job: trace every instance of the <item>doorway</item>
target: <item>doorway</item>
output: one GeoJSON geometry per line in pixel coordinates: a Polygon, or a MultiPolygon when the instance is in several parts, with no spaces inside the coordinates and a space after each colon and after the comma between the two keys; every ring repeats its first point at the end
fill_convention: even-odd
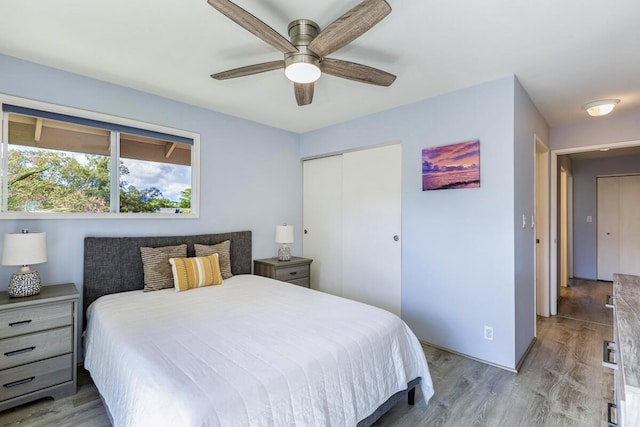
{"type": "MultiPolygon", "coordinates": [[[[557,302],[560,295],[560,252],[561,247],[560,234],[560,167],[562,155],[578,155],[590,158],[635,155],[640,154],[640,140],[629,141],[563,149],[551,150],[550,155],[550,219],[550,255],[549,259],[550,269],[550,284],[549,289],[550,315],[556,315],[558,307],[557,302]]],[[[574,237],[570,233],[567,237],[567,271],[571,274],[573,264],[579,262],[578,258],[574,260],[571,253],[573,249],[571,244],[574,237]]],[[[573,227],[571,211],[571,205],[567,206],[569,223],[566,230],[571,233],[573,227]]],[[[571,200],[571,180],[570,175],[567,180],[569,197],[571,200]]],[[[590,222],[591,218],[587,217],[581,219],[590,222]]]]}

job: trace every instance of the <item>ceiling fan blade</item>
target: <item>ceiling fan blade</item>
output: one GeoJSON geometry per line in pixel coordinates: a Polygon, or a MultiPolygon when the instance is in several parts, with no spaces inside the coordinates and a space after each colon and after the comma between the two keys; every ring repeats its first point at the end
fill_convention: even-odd
{"type": "Polygon", "coordinates": [[[240,7],[228,0],[207,0],[208,4],[242,27],[267,43],[284,53],[297,52],[298,50],[294,45],[276,31],[262,21],[240,7]]]}
{"type": "Polygon", "coordinates": [[[294,83],[294,88],[296,100],[298,105],[301,106],[307,105],[311,103],[313,99],[314,89],[314,83],[294,83]]]}
{"type": "Polygon", "coordinates": [[[318,34],[309,44],[308,48],[319,56],[323,57],[341,48],[365,33],[391,12],[391,8],[387,2],[383,0],[365,0],[341,16],[318,34]]]}
{"type": "Polygon", "coordinates": [[[225,71],[218,73],[212,74],[211,77],[218,80],[223,80],[240,77],[275,70],[284,68],[284,60],[277,60],[279,61],[274,61],[247,66],[225,71]]]}
{"type": "Polygon", "coordinates": [[[321,68],[322,72],[335,76],[359,82],[364,83],[388,87],[395,81],[396,76],[387,72],[371,67],[364,65],[342,60],[328,58],[324,58],[321,63],[321,68]]]}

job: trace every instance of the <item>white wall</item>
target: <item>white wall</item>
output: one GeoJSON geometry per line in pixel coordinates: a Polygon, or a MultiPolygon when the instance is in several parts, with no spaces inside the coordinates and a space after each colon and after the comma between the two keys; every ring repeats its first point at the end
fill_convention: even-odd
{"type": "MultiPolygon", "coordinates": [[[[24,228],[47,232],[49,261],[36,267],[44,281],[52,283],[74,282],[81,293],[83,274],[83,237],[90,236],[165,235],[217,232],[249,229],[253,232],[253,258],[274,256],[278,248],[274,241],[275,225],[286,222],[294,225],[296,234],[292,250],[293,254],[301,254],[302,183],[302,170],[299,154],[299,136],[295,134],[130,89],[24,61],[0,54],[0,93],[17,96],[109,114],[196,132],[201,134],[201,210],[199,220],[0,220],[0,235],[24,228]]],[[[0,267],[0,291],[5,289],[14,267],[0,267]]]]}
{"type": "MultiPolygon", "coordinates": [[[[427,342],[513,369],[517,363],[516,352],[515,292],[514,283],[514,105],[515,77],[508,77],[305,134],[301,136],[301,157],[306,158],[399,140],[402,144],[402,309],[403,317],[419,338],[427,342]],[[421,188],[421,152],[423,148],[465,141],[480,138],[481,188],[423,192],[421,188]],[[483,325],[494,326],[494,341],[483,340],[483,325]]],[[[531,339],[531,325],[525,328],[526,339],[531,339]]],[[[533,283],[533,277],[524,280],[533,283]]],[[[532,182],[533,175],[526,180],[532,182]]]]}
{"type": "Polygon", "coordinates": [[[515,83],[514,118],[514,216],[513,220],[515,244],[515,293],[514,297],[515,305],[515,360],[519,361],[525,353],[535,336],[535,238],[532,217],[535,213],[535,148],[534,135],[548,145],[548,126],[521,85],[516,78],[515,83]],[[526,219],[526,224],[523,229],[522,214],[526,219]]]}

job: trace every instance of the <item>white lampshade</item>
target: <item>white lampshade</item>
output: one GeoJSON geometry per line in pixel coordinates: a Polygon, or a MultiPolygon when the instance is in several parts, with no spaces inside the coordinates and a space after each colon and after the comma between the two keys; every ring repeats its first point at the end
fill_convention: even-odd
{"type": "Polygon", "coordinates": [[[278,243],[285,243],[285,244],[294,242],[293,235],[293,225],[280,225],[276,227],[275,242],[278,243]]]}
{"type": "Polygon", "coordinates": [[[13,266],[22,266],[43,263],[47,261],[46,236],[46,232],[21,232],[19,233],[8,233],[4,235],[2,259],[2,265],[13,266]]]}

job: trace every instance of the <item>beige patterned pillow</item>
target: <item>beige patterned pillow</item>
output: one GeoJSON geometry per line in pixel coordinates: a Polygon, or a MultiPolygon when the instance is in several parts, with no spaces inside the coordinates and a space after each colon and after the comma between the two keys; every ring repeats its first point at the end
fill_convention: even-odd
{"type": "Polygon", "coordinates": [[[206,245],[196,244],[194,245],[196,257],[208,256],[216,253],[219,255],[219,259],[220,269],[223,279],[227,279],[233,277],[231,268],[230,249],[230,239],[215,245],[206,245]]]}
{"type": "Polygon", "coordinates": [[[187,257],[187,244],[180,244],[182,245],[159,247],[141,247],[140,250],[142,259],[144,276],[144,291],[154,291],[166,288],[174,288],[174,283],[171,265],[169,261],[170,258],[187,257]]]}

